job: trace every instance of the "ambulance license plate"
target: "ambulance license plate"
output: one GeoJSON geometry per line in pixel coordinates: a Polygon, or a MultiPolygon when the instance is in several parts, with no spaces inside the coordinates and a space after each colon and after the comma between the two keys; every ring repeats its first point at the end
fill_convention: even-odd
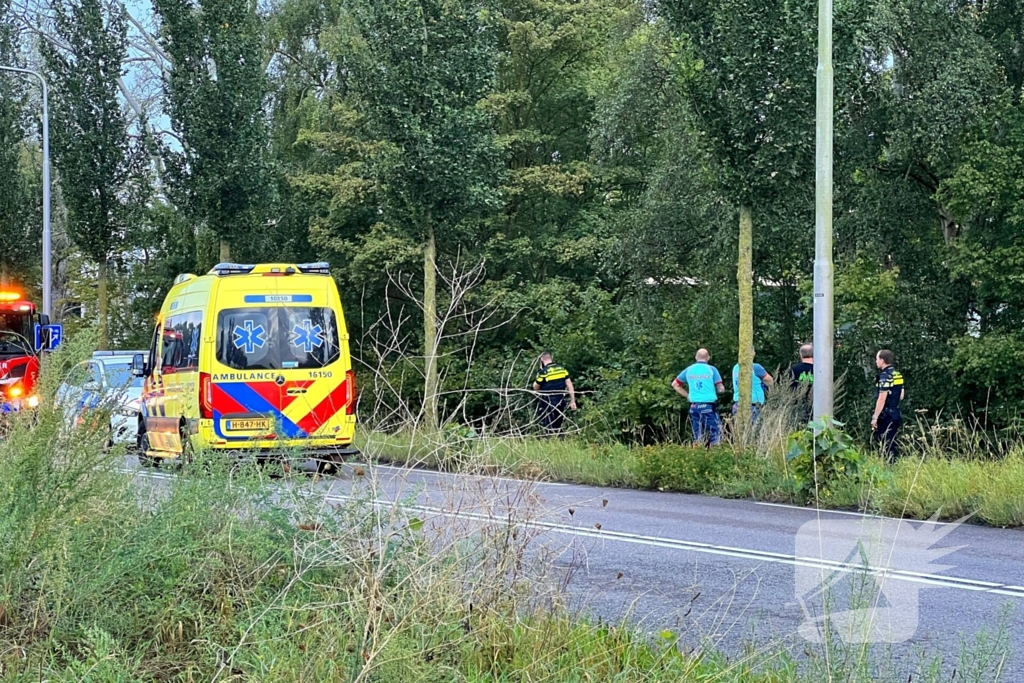
{"type": "Polygon", "coordinates": [[[269,419],[232,419],[226,421],[226,429],[229,431],[259,431],[266,432],[270,430],[271,424],[269,419]]]}

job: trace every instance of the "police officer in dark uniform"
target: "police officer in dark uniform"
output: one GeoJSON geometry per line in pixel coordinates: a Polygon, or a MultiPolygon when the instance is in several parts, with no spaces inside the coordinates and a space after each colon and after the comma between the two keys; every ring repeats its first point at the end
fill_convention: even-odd
{"type": "Polygon", "coordinates": [[[879,373],[876,385],[876,400],[872,418],[873,438],[876,444],[880,445],[883,457],[890,462],[899,457],[899,449],[896,438],[902,419],[900,408],[900,403],[905,394],[904,377],[893,365],[894,355],[890,350],[884,349],[878,352],[875,360],[879,373]]]}
{"type": "Polygon", "coordinates": [[[552,434],[560,432],[565,416],[565,402],[568,395],[570,410],[577,411],[574,387],[567,370],[553,361],[553,357],[550,351],[544,351],[540,357],[540,371],[533,385],[533,390],[538,393],[539,402],[538,407],[540,421],[546,432],[552,434]]]}

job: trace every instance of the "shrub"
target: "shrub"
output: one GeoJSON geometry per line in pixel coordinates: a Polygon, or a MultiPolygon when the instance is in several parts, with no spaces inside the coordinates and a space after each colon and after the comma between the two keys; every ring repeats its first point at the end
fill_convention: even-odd
{"type": "Polygon", "coordinates": [[[789,438],[786,459],[790,462],[798,495],[810,498],[829,498],[837,487],[851,480],[856,481],[866,460],[856,449],[850,437],[839,429],[843,423],[833,421],[827,424],[820,420],[814,420],[803,430],[793,433],[789,438]]]}
{"type": "Polygon", "coordinates": [[[616,382],[609,382],[608,376],[600,379],[607,383],[603,391],[585,404],[583,415],[583,433],[588,439],[602,441],[611,439],[630,444],[649,444],[682,438],[687,431],[685,404],[669,385],[671,377],[657,376],[626,379],[620,376],[616,382]]]}
{"type": "Polygon", "coordinates": [[[731,446],[721,446],[709,448],[686,446],[674,444],[663,444],[639,449],[635,461],[637,485],[643,488],[694,493],[713,492],[724,482],[734,476],[740,460],[746,456],[738,455],[731,446]]]}

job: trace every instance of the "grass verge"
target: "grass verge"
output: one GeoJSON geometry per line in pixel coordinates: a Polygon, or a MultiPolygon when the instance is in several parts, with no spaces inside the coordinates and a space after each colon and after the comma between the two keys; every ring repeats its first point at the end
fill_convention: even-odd
{"type": "MultiPolygon", "coordinates": [[[[382,504],[372,481],[355,482],[348,498],[329,497],[329,490],[304,477],[268,479],[258,465],[223,461],[202,453],[179,475],[154,479],[124,471],[124,453],[105,450],[104,408],[73,430],[62,411],[46,401],[37,412],[18,416],[0,447],[0,676],[1,680],[106,683],[193,681],[504,683],[532,681],[584,682],[801,683],[906,680],[905,674],[887,676],[870,653],[856,649],[857,656],[838,667],[838,651],[812,651],[797,662],[794,642],[780,642],[728,657],[714,647],[683,647],[678,633],[643,634],[631,627],[599,624],[568,611],[546,550],[524,521],[532,513],[526,499],[490,521],[458,526],[449,517],[424,520],[403,503],[382,504]]],[[[1000,660],[1000,649],[969,648],[956,661],[961,670],[987,674],[970,680],[999,680],[987,675],[1000,660]]],[[[46,365],[43,381],[48,396],[75,357],[57,354],[46,365]]],[[[928,662],[913,669],[914,680],[938,683],[949,676],[928,662]]]]}
{"type": "Polygon", "coordinates": [[[813,500],[799,494],[780,439],[743,450],[727,445],[708,449],[672,444],[630,448],[622,444],[596,445],[577,438],[503,437],[476,437],[450,432],[437,437],[408,429],[392,434],[362,433],[358,445],[369,456],[385,462],[439,469],[503,475],[531,480],[568,482],[591,485],[693,493],[797,504],[815,504],[824,508],[881,512],[886,515],[927,520],[937,513],[943,519],[954,519],[973,514],[972,520],[996,526],[1024,527],[1024,445],[1010,449],[998,459],[963,458],[930,449],[911,450],[897,463],[888,465],[875,456],[866,456],[866,476],[840,482],[813,500]]]}

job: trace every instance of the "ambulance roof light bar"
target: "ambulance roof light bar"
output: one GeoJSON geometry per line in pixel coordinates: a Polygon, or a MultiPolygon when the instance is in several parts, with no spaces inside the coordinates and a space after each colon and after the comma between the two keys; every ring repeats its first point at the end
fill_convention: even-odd
{"type": "Polygon", "coordinates": [[[307,274],[317,274],[330,275],[330,266],[328,262],[320,262],[298,264],[297,266],[300,272],[307,274]]]}
{"type": "Polygon", "coordinates": [[[211,269],[210,273],[220,276],[231,275],[248,274],[252,272],[256,264],[219,263],[211,269]]]}

